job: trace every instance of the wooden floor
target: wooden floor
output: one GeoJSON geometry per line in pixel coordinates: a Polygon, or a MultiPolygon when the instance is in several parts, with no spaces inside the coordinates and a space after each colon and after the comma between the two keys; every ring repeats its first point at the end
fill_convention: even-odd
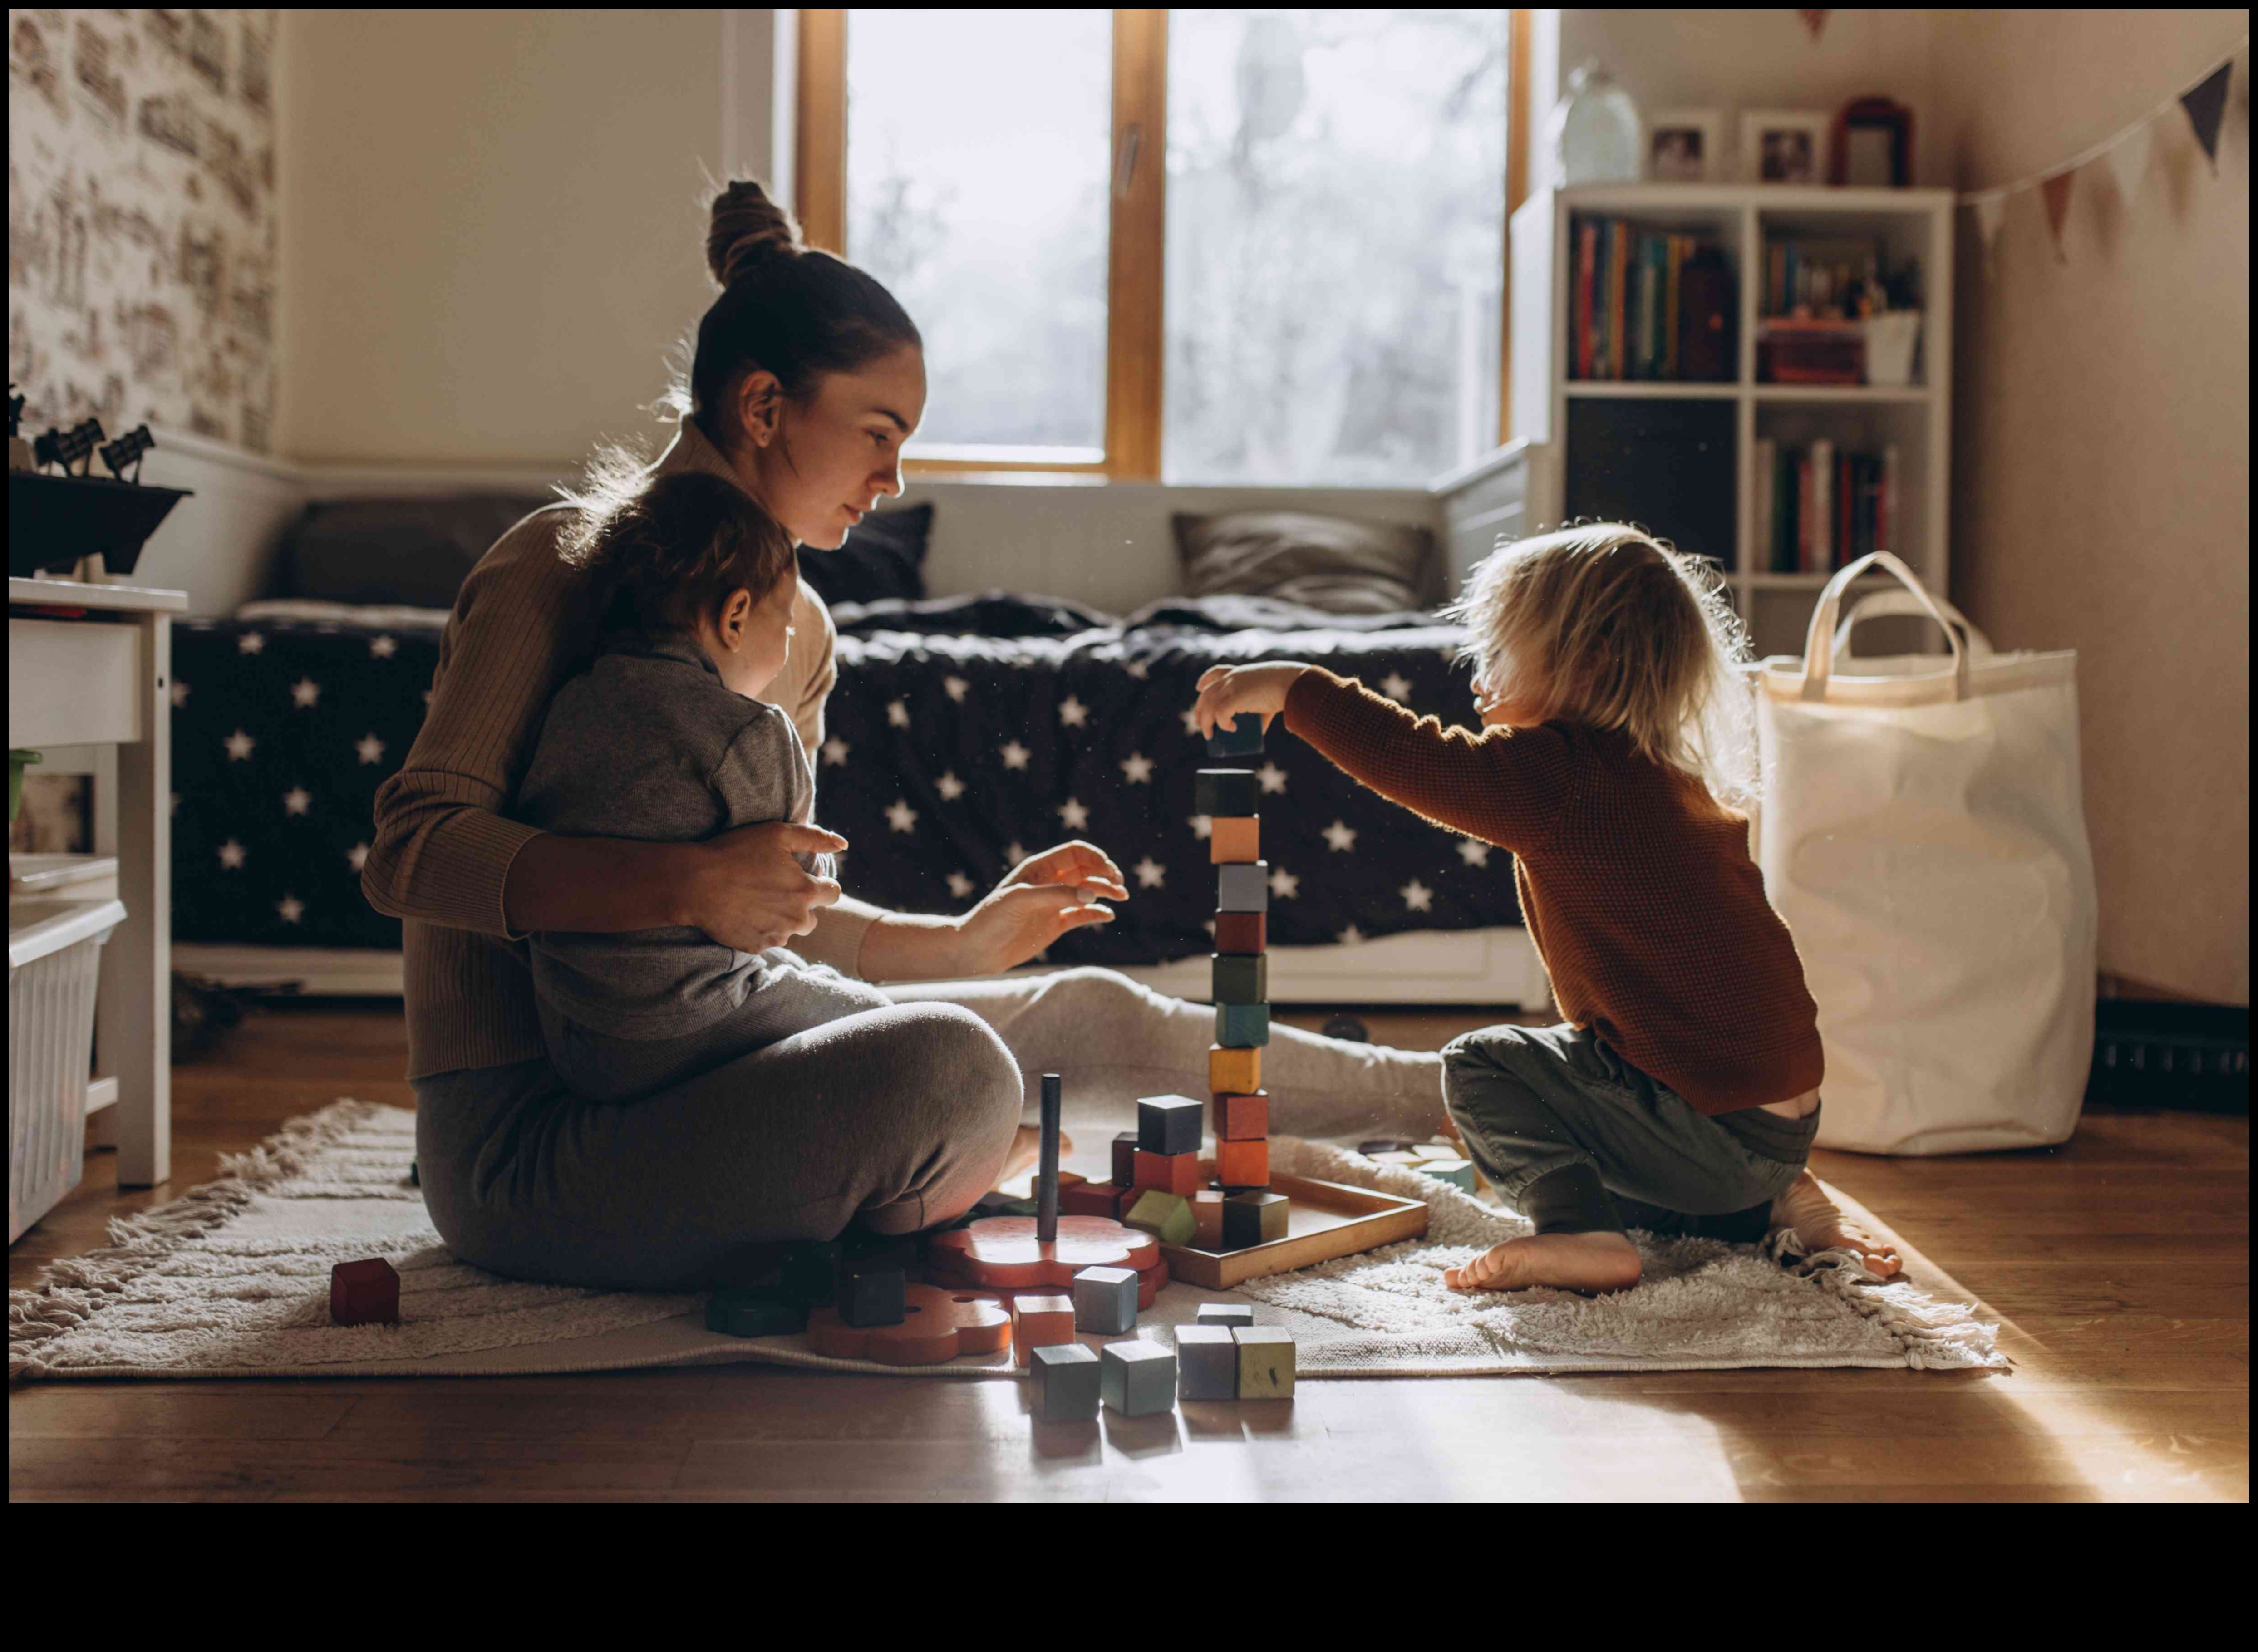
{"type": "MultiPolygon", "coordinates": [[[[1974,1296],[2003,1322],[2013,1375],[1842,1370],[1492,1379],[1307,1381],[1291,1405],[1186,1406],[1175,1416],[1074,1429],[1033,1424],[1016,1382],[801,1375],[759,1366],[508,1379],[32,1383],[10,1392],[9,1485],[12,1500],[617,1500],[1058,1499],[2247,1500],[2247,1119],[2185,1114],[2089,1113],[2073,1142],[2058,1151],[1925,1162],[1821,1153],[1814,1168],[1893,1223],[1923,1284],[1974,1296]]],[[[274,1010],[241,1028],[218,1059],[176,1070],[174,1177],[167,1188],[120,1195],[109,1153],[90,1155],[82,1188],[11,1250],[11,1286],[32,1285],[44,1262],[99,1245],[109,1216],[162,1202],[214,1175],[217,1159],[340,1095],[411,1106],[397,1006],[274,1010]]],[[[1376,1040],[1430,1048],[1484,1017],[1378,1012],[1366,1016],[1376,1040]]]]}

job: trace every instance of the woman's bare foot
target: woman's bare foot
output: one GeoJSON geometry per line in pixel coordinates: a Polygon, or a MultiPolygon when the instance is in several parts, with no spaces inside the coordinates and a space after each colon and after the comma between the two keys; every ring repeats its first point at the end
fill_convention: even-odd
{"type": "MultiPolygon", "coordinates": [[[[1040,1150],[1040,1131],[1034,1126],[1023,1125],[1018,1128],[1013,1144],[1002,1169],[995,1180],[998,1186],[1023,1175],[1038,1165],[1040,1150]]],[[[1062,1130],[1060,1138],[1060,1152],[1062,1159],[1072,1152],[1073,1145],[1070,1138],[1062,1130]]]]}
{"type": "Polygon", "coordinates": [[[1599,1231],[1579,1233],[1559,1232],[1520,1237],[1498,1244],[1468,1265],[1445,1270],[1445,1284],[1457,1290],[1516,1290],[1542,1286],[1589,1293],[1620,1291],[1638,1284],[1641,1275],[1641,1260],[1630,1241],[1622,1233],[1599,1231]]]}
{"type": "Polygon", "coordinates": [[[1859,1254],[1868,1271],[1885,1280],[1898,1275],[1902,1266],[1893,1246],[1874,1238],[1845,1216],[1807,1169],[1775,1201],[1771,1216],[1772,1225],[1792,1227],[1808,1251],[1845,1248],[1859,1254]]]}

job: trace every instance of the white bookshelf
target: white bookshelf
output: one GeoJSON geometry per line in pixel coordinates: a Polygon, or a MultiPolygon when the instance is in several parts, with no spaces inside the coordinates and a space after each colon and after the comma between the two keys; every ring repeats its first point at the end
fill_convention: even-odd
{"type": "Polygon", "coordinates": [[[1736,482],[1730,586],[1760,654],[1800,652],[1812,606],[1828,574],[1764,572],[1754,538],[1754,444],[1763,436],[1789,446],[1823,437],[1850,448],[1899,448],[1898,514],[1891,546],[1940,594],[1949,578],[1949,506],[1953,225],[1949,190],[1658,183],[1590,187],[1533,193],[1511,219],[1513,403],[1520,460],[1489,467],[1493,490],[1519,486],[1519,531],[1541,532],[1562,520],[1572,401],[1728,401],[1735,405],[1733,450],[1713,460],[1734,466],[1736,482]],[[1733,382],[1580,381],[1571,379],[1572,216],[1588,213],[1630,218],[1643,226],[1698,234],[1719,246],[1733,273],[1737,308],[1737,373],[1733,382]],[[1907,387],[1847,387],[1758,384],[1756,371],[1763,250],[1767,234],[1809,238],[1878,238],[1893,260],[1918,257],[1925,314],[1916,385],[1907,387]]]}

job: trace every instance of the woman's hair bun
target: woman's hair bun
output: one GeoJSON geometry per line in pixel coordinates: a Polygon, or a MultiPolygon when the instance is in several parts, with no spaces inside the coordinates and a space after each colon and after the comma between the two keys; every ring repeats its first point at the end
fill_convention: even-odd
{"type": "Polygon", "coordinates": [[[769,197],[760,183],[748,180],[733,181],[713,202],[707,251],[709,268],[716,282],[726,288],[757,266],[776,256],[795,254],[803,250],[799,228],[792,216],[769,197]]]}

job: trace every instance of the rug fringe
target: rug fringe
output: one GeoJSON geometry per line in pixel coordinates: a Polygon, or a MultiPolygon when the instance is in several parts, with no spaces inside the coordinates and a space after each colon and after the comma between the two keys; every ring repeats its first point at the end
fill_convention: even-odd
{"type": "Polygon", "coordinates": [[[172,1252],[231,1222],[260,1189],[302,1172],[311,1152],[354,1131],[386,1110],[375,1103],[342,1098],[309,1115],[288,1120],[275,1135],[244,1153],[221,1155],[218,1178],[165,1205],[109,1220],[109,1246],[48,1265],[33,1287],[9,1293],[9,1374],[11,1382],[45,1376],[50,1368],[39,1351],[47,1341],[73,1329],[116,1301],[172,1252]]]}
{"type": "Polygon", "coordinates": [[[1973,1304],[1940,1302],[1901,1280],[1887,1282],[1868,1271],[1857,1251],[1842,1248],[1811,1252],[1793,1228],[1774,1228],[1764,1243],[1764,1254],[1792,1273],[1809,1280],[1889,1333],[1903,1351],[1908,1367],[1920,1370],[2012,1367],[2012,1361],[1997,1351],[1997,1328],[1976,1318],[1973,1304]]]}

